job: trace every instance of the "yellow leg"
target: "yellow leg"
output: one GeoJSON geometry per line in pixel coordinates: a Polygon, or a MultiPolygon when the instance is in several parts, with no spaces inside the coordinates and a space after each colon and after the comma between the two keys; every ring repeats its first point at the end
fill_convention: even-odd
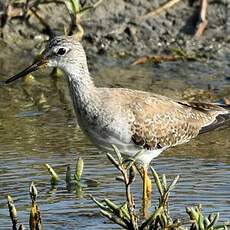
{"type": "Polygon", "coordinates": [[[152,183],[148,175],[147,170],[146,169],[146,191],[148,199],[151,199],[152,191],[152,183]]]}
{"type": "Polygon", "coordinates": [[[152,188],[152,184],[150,179],[147,173],[147,170],[143,168],[142,167],[142,171],[143,187],[143,198],[146,199],[151,199],[152,188]]]}
{"type": "Polygon", "coordinates": [[[147,173],[147,169],[146,169],[143,167],[141,171],[141,175],[143,180],[143,201],[142,199],[143,205],[143,217],[146,218],[147,218],[148,214],[148,208],[150,207],[151,203],[152,188],[152,184],[150,178],[149,178],[147,173]]]}

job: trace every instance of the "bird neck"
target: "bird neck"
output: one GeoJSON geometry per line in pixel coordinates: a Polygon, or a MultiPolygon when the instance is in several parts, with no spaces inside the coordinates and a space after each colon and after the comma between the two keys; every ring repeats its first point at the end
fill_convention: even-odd
{"type": "Polygon", "coordinates": [[[89,73],[87,66],[81,67],[83,68],[70,68],[64,69],[64,70],[68,77],[68,82],[70,93],[71,98],[73,102],[74,108],[76,113],[81,116],[91,116],[92,114],[96,114],[100,109],[102,104],[99,95],[97,88],[94,83],[89,73]]]}

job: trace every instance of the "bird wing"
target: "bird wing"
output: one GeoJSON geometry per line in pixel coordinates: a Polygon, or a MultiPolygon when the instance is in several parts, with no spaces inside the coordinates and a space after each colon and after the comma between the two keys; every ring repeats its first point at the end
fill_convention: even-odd
{"type": "Polygon", "coordinates": [[[200,110],[204,112],[209,112],[213,113],[214,118],[215,118],[213,122],[207,125],[202,127],[199,131],[199,134],[205,133],[213,130],[225,124],[229,121],[230,121],[230,105],[224,104],[216,104],[208,103],[190,102],[185,103],[189,106],[191,106],[195,109],[200,110]]]}
{"type": "Polygon", "coordinates": [[[179,101],[177,101],[167,97],[147,92],[133,90],[120,88],[114,88],[107,91],[103,90],[103,100],[106,106],[109,106],[111,113],[115,114],[119,111],[122,111],[119,117],[126,117],[130,131],[132,141],[137,145],[147,149],[158,149],[177,145],[188,142],[191,139],[195,137],[200,133],[206,132],[213,129],[218,126],[223,122],[223,117],[227,114],[229,117],[229,111],[225,108],[223,108],[219,105],[206,103],[179,101]]]}

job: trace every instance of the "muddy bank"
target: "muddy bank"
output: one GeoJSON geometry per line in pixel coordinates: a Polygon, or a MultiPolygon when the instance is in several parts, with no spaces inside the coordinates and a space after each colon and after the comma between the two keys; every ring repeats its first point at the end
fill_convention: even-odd
{"type": "MultiPolygon", "coordinates": [[[[181,49],[192,55],[202,57],[198,61],[190,63],[181,61],[173,62],[166,62],[159,65],[151,65],[151,79],[166,78],[176,82],[178,78],[182,78],[190,84],[194,95],[197,94],[196,88],[203,90],[205,95],[209,95],[211,90],[212,97],[206,96],[204,99],[208,101],[219,100],[219,98],[229,98],[230,42],[229,16],[230,6],[226,1],[209,1],[208,12],[208,26],[200,40],[194,39],[199,8],[198,2],[180,1],[168,10],[163,12],[158,17],[150,17],[145,20],[138,18],[160,7],[164,0],[148,1],[150,0],[104,0],[97,8],[90,11],[82,16],[81,21],[83,27],[85,31],[83,42],[88,58],[90,70],[93,76],[97,76],[108,67],[113,66],[118,66],[125,69],[131,69],[130,64],[138,57],[145,55],[157,55],[168,54],[172,48],[181,49]]],[[[49,39],[47,31],[35,16],[31,15],[26,21],[21,17],[12,17],[2,22],[0,45],[1,50],[0,55],[1,79],[4,80],[32,62],[37,54],[42,50],[43,41],[49,39]]],[[[64,28],[70,24],[70,17],[67,10],[63,5],[51,3],[39,5],[39,15],[44,18],[54,34],[59,35],[64,34],[64,28]]],[[[175,87],[168,86],[173,93],[168,95],[166,91],[162,92],[155,89],[152,91],[175,97],[175,87]]],[[[1,12],[5,12],[6,1],[0,0],[1,6],[1,12]]],[[[203,98],[199,92],[195,99],[203,98]]],[[[85,2],[90,5],[90,0],[85,2]]],[[[193,96],[190,97],[185,99],[193,99],[193,96]]],[[[122,81],[119,77],[118,83],[122,81]]],[[[166,85],[170,83],[167,81],[166,85]]]]}
{"type": "MultiPolygon", "coordinates": [[[[210,54],[211,56],[222,55],[229,51],[230,29],[230,4],[227,0],[213,1],[209,1],[208,10],[208,25],[201,39],[197,40],[193,37],[196,30],[196,26],[198,21],[199,7],[198,1],[180,1],[176,4],[167,10],[162,12],[158,16],[143,18],[144,15],[160,7],[166,0],[157,0],[153,1],[145,0],[105,0],[96,8],[91,10],[82,16],[81,21],[83,27],[85,31],[84,41],[89,52],[95,54],[107,54],[122,57],[139,56],[152,54],[165,53],[172,47],[180,47],[190,51],[199,52],[207,56],[210,54]]],[[[29,51],[40,41],[48,38],[47,32],[35,16],[31,15],[26,21],[20,17],[4,18],[4,14],[7,0],[0,0],[2,25],[1,32],[3,40],[11,47],[14,47],[14,51],[23,48],[29,51]]],[[[39,14],[47,23],[55,34],[64,34],[64,28],[68,26],[70,22],[70,17],[64,5],[53,3],[48,4],[42,4],[38,6],[39,10],[39,14]]],[[[84,4],[90,4],[97,1],[88,1],[84,4]]],[[[16,5],[14,9],[21,6],[16,5]]]]}

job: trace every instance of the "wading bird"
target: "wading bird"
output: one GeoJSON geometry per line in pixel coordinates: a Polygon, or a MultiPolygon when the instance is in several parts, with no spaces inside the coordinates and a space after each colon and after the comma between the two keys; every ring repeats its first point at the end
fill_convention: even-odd
{"type": "Polygon", "coordinates": [[[138,157],[137,161],[142,164],[144,199],[151,190],[151,183],[147,175],[147,170],[151,160],[170,147],[182,144],[187,142],[199,134],[212,130],[221,125],[230,118],[230,113],[229,106],[207,103],[179,101],[163,96],[151,93],[123,88],[99,88],[95,86],[88,70],[86,56],[83,48],[80,42],[76,41],[74,37],[60,36],[50,40],[47,45],[39,60],[18,74],[8,79],[5,83],[9,83],[38,69],[42,66],[57,67],[63,70],[67,77],[70,94],[76,114],[78,122],[81,128],[90,139],[98,146],[107,151],[113,150],[111,144],[115,144],[121,152],[129,157],[133,157],[141,149],[145,149],[138,157]]]}

